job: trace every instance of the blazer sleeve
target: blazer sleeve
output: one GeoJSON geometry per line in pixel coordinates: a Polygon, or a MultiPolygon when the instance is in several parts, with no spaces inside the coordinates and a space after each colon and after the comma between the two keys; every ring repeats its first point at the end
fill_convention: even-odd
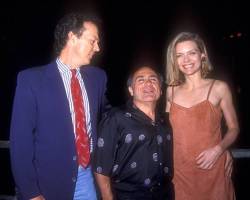
{"type": "Polygon", "coordinates": [[[35,94],[31,86],[32,86],[31,82],[29,78],[28,73],[24,72],[19,72],[17,80],[17,85],[14,100],[12,114],[10,134],[10,149],[11,163],[13,175],[16,183],[17,191],[18,195],[20,195],[22,199],[29,199],[36,196],[40,195],[34,162],[35,160],[34,156],[35,146],[36,115],[37,109],[35,94]]]}
{"type": "Polygon", "coordinates": [[[107,93],[107,76],[105,72],[103,74],[103,83],[101,84],[102,88],[101,101],[101,113],[104,114],[108,112],[109,110],[110,112],[111,107],[112,107],[109,101],[108,102],[107,93]]]}

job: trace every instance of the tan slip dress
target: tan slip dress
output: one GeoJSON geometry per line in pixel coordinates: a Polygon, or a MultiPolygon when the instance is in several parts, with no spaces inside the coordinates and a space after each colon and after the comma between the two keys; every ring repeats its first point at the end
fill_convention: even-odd
{"type": "Polygon", "coordinates": [[[225,174],[225,168],[226,154],[224,153],[217,161],[212,169],[208,170],[198,169],[196,162],[196,158],[201,152],[218,144],[222,140],[221,129],[221,125],[222,113],[219,107],[214,106],[209,100],[209,96],[214,83],[214,80],[209,88],[206,100],[203,101],[188,108],[174,103],[174,89],[173,87],[170,113],[170,121],[173,128],[174,156],[174,176],[173,180],[175,189],[175,200],[231,200],[235,199],[234,190],[231,178],[227,177],[225,174]]]}

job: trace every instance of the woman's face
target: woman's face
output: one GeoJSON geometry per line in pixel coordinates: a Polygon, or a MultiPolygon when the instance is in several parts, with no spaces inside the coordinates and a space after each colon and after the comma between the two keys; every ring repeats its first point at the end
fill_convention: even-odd
{"type": "Polygon", "coordinates": [[[198,48],[196,43],[195,42],[190,40],[191,41],[185,41],[178,43],[177,44],[175,49],[176,51],[176,61],[178,65],[180,71],[186,76],[187,76],[202,72],[201,71],[201,63],[204,56],[205,58],[204,54],[202,54],[198,48]]]}

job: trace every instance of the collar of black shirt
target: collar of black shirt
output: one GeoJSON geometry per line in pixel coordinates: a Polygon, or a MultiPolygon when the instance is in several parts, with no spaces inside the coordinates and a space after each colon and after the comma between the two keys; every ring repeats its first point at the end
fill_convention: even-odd
{"type": "Polygon", "coordinates": [[[160,110],[156,108],[156,120],[154,121],[150,118],[142,111],[137,107],[134,105],[132,99],[129,99],[126,104],[126,109],[127,107],[126,111],[127,109],[131,114],[134,117],[142,120],[148,123],[151,123],[152,125],[156,125],[160,123],[165,123],[165,118],[164,114],[159,111],[160,110]]]}

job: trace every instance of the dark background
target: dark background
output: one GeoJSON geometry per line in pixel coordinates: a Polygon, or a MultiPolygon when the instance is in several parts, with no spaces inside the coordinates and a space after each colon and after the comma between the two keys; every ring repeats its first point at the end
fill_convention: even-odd
{"type": "MultiPolygon", "coordinates": [[[[249,127],[250,108],[249,103],[249,52],[250,46],[249,39],[249,8],[246,1],[236,1],[232,0],[224,1],[159,1],[155,0],[145,1],[136,0],[132,1],[84,0],[64,0],[38,1],[31,2],[21,1],[7,1],[0,9],[1,28],[0,37],[0,64],[1,68],[0,89],[0,140],[8,140],[11,110],[16,81],[16,75],[21,70],[34,66],[48,63],[52,59],[53,31],[57,20],[66,13],[72,10],[78,9],[97,12],[103,22],[101,34],[101,51],[94,61],[95,65],[102,67],[107,73],[109,79],[108,86],[108,96],[111,102],[115,106],[125,102],[126,94],[125,83],[129,69],[134,62],[144,57],[152,59],[159,68],[160,72],[164,73],[165,57],[166,46],[173,36],[180,31],[190,31],[197,32],[205,41],[211,61],[215,69],[212,76],[225,81],[230,85],[239,119],[241,130],[239,138],[233,148],[250,148],[249,127]]],[[[238,199],[247,199],[247,181],[250,177],[248,170],[250,165],[248,159],[238,159],[235,163],[235,170],[234,177],[236,184],[238,199]]],[[[14,194],[14,189],[9,164],[8,149],[0,149],[0,194],[14,194]]]]}

